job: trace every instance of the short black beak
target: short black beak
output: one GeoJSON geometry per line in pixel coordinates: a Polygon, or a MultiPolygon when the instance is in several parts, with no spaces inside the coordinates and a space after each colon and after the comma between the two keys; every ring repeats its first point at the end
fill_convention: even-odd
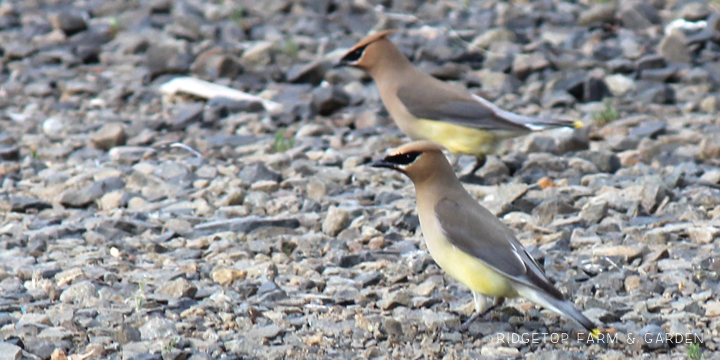
{"type": "Polygon", "coordinates": [[[378,160],[371,163],[370,164],[372,167],[381,168],[397,169],[397,164],[387,161],[384,159],[380,160],[378,160]]]}

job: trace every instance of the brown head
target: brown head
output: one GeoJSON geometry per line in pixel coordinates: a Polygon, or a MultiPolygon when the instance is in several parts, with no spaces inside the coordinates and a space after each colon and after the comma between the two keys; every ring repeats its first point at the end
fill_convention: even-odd
{"type": "Polygon", "coordinates": [[[443,153],[444,147],[431,141],[422,140],[410,143],[402,146],[394,150],[387,156],[383,159],[372,163],[372,167],[381,167],[393,169],[403,173],[409,177],[416,185],[430,179],[444,179],[450,177],[458,181],[449,162],[443,153]]]}
{"type": "Polygon", "coordinates": [[[409,61],[391,41],[386,38],[398,30],[388,30],[369,35],[354,46],[335,64],[335,67],[350,66],[356,67],[364,70],[372,76],[383,69],[387,69],[396,70],[399,66],[412,65],[409,61]]]}

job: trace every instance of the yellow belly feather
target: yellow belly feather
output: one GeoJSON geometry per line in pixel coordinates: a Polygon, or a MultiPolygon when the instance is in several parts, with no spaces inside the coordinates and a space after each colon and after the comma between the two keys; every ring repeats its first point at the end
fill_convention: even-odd
{"type": "Polygon", "coordinates": [[[423,138],[436,142],[448,148],[451,152],[479,156],[494,153],[500,141],[518,135],[505,131],[488,131],[437,121],[420,119],[417,122],[418,131],[415,132],[422,135],[423,138]]]}
{"type": "Polygon", "coordinates": [[[483,263],[476,258],[462,251],[448,242],[444,237],[440,238],[435,238],[431,241],[426,242],[429,252],[438,265],[452,277],[465,285],[472,290],[488,296],[497,297],[506,297],[510,298],[518,296],[509,278],[499,273],[483,263]]]}

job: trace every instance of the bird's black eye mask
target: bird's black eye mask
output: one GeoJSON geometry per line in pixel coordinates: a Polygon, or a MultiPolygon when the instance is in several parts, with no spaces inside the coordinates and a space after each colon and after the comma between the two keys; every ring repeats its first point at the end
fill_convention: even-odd
{"type": "Polygon", "coordinates": [[[403,166],[408,165],[414,162],[421,153],[422,152],[410,152],[408,153],[400,154],[386,157],[386,161],[394,164],[403,166]]]}
{"type": "Polygon", "coordinates": [[[344,56],[341,60],[344,63],[352,63],[358,61],[362,56],[367,46],[368,45],[361,47],[360,47],[352,51],[344,56]]]}

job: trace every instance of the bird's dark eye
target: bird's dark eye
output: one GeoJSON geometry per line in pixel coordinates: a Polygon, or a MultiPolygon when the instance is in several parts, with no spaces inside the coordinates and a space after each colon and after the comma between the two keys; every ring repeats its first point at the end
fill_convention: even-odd
{"type": "Polygon", "coordinates": [[[367,46],[364,46],[356,49],[346,55],[342,60],[342,61],[347,62],[354,62],[360,59],[366,47],[367,46]]]}
{"type": "Polygon", "coordinates": [[[407,165],[413,163],[420,154],[420,152],[408,152],[410,153],[401,154],[393,156],[392,157],[392,162],[393,162],[399,165],[407,165]]]}

